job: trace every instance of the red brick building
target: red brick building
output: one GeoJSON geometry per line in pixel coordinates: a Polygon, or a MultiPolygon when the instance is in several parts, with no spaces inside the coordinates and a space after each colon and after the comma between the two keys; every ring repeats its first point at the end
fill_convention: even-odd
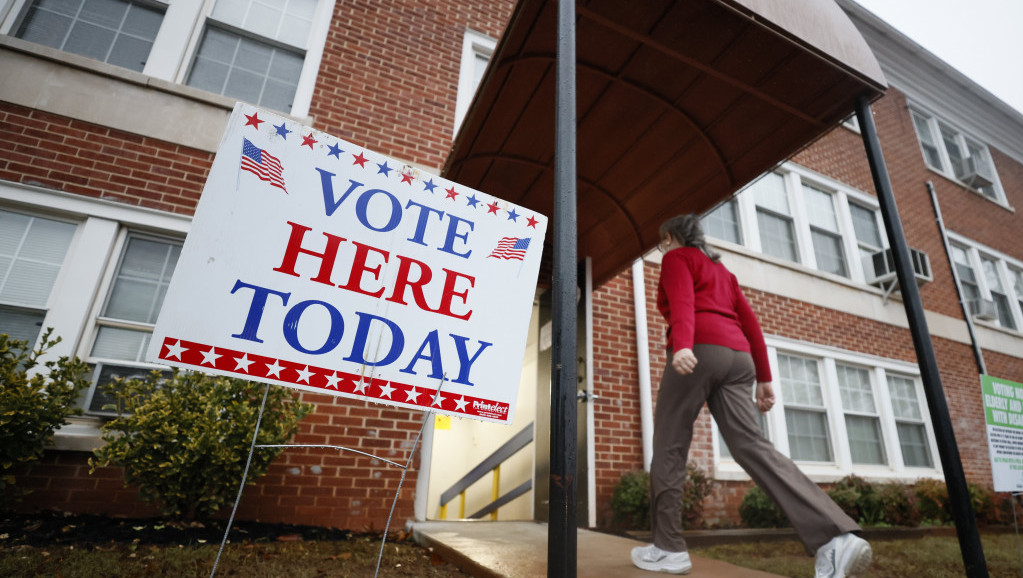
{"type": "MultiPolygon", "coordinates": [[[[440,172],[484,66],[515,8],[512,0],[421,2],[378,0],[304,0],[276,8],[257,2],[96,3],[63,2],[57,7],[34,0],[0,1],[0,322],[0,331],[35,340],[45,325],[64,339],[52,355],[77,355],[94,366],[94,384],[82,402],[87,414],[61,430],[44,460],[17,472],[19,484],[34,491],[25,507],[138,516],[154,513],[110,468],[89,476],[87,462],[105,416],[99,383],[152,368],[141,355],[229,112],[237,99],[282,112],[307,125],[433,172],[440,172]]],[[[707,232],[741,282],[767,334],[780,403],[763,421],[766,435],[818,482],[829,483],[853,472],[868,479],[908,481],[942,475],[905,312],[863,259],[888,247],[858,127],[850,121],[824,136],[705,216],[707,232]]],[[[982,485],[992,484],[978,374],[967,325],[926,185],[934,184],[988,374],[1023,383],[1023,247],[1016,208],[1023,203],[1023,116],[848,0],[839,3],[873,49],[892,87],[872,108],[909,245],[929,256],[930,269],[922,272],[921,293],[967,479],[982,485]]],[[[655,253],[593,290],[589,387],[599,396],[579,411],[588,428],[579,456],[587,472],[584,525],[606,523],[611,493],[621,473],[644,467],[644,390],[654,399],[663,361],[663,323],[653,306],[658,267],[655,253]]],[[[240,517],[352,528],[383,527],[402,472],[366,456],[304,449],[287,451],[243,498],[240,517]]],[[[433,424],[398,501],[396,520],[439,517],[439,492],[543,411],[545,331],[538,300],[519,406],[524,417],[511,428],[471,423],[433,424]]],[[[354,446],[398,462],[408,459],[423,418],[416,412],[304,393],[317,409],[303,421],[296,443],[354,446]]],[[[731,459],[707,414],[699,420],[690,458],[716,481],[706,512],[710,523],[732,523],[749,480],[731,459]]],[[[534,489],[544,485],[531,450],[515,458],[502,475],[502,493],[532,477],[534,489]]],[[[546,517],[536,490],[501,509],[501,519],[546,517]]],[[[469,491],[469,513],[488,502],[489,487],[469,491]]]]}

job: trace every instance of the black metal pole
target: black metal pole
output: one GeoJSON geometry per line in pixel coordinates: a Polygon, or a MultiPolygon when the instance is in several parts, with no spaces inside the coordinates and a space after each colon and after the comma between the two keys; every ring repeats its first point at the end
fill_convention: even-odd
{"type": "Polygon", "coordinates": [[[577,260],[576,101],[575,0],[559,0],[556,67],[556,128],[553,261],[551,419],[548,548],[548,578],[575,577],[577,568],[576,488],[577,354],[577,260]]]}
{"type": "Polygon", "coordinates": [[[938,367],[913,269],[909,252],[879,140],[867,100],[861,96],[856,102],[856,112],[891,249],[921,374],[948,491],[950,508],[955,523],[966,574],[970,578],[988,578],[988,572],[963,469],[957,446],[938,367]]]}

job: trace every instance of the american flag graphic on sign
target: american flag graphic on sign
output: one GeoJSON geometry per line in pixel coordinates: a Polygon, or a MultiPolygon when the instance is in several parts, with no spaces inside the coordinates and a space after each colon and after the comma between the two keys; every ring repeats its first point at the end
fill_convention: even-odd
{"type": "Polygon", "coordinates": [[[278,159],[256,146],[249,140],[243,138],[243,145],[241,161],[241,169],[254,174],[262,180],[268,182],[273,186],[277,187],[287,193],[283,177],[283,167],[278,159]]]}
{"type": "Polygon", "coordinates": [[[498,243],[497,246],[488,257],[499,258],[509,260],[523,260],[530,243],[530,238],[503,237],[498,243]]]}

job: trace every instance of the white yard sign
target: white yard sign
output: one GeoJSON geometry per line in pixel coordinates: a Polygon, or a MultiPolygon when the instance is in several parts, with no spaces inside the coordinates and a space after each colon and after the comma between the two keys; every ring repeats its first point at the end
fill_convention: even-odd
{"type": "Polygon", "coordinates": [[[451,182],[260,109],[240,104],[235,109],[214,161],[154,332],[148,357],[158,363],[375,402],[503,423],[512,421],[547,220],[542,215],[451,182]]]}

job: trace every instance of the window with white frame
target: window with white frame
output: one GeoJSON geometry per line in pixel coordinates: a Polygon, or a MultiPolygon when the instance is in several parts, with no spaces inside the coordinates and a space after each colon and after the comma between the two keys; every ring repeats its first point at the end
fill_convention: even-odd
{"type": "Polygon", "coordinates": [[[797,263],[829,274],[865,282],[863,258],[884,249],[883,228],[876,198],[851,189],[837,182],[790,164],[779,170],[768,173],[739,192],[735,198],[721,204],[701,218],[705,235],[739,244],[779,259],[797,263]]]}
{"type": "Polygon", "coordinates": [[[926,165],[930,168],[997,202],[1004,204],[1005,200],[990,153],[986,145],[932,115],[914,107],[910,112],[926,165]]]}
{"type": "Polygon", "coordinates": [[[8,34],[156,77],[299,116],[307,114],[335,0],[85,0],[24,0],[22,9],[14,11],[0,29],[8,34]]]}
{"type": "Polygon", "coordinates": [[[828,415],[823,395],[818,359],[786,354],[778,354],[778,377],[783,403],[790,458],[797,461],[832,462],[832,450],[829,436],[828,415]]]}
{"type": "Polygon", "coordinates": [[[139,72],[143,70],[162,22],[166,6],[155,2],[133,2],[121,0],[39,0],[29,4],[24,17],[14,35],[20,38],[139,72]]]}
{"type": "MultiPolygon", "coordinates": [[[[761,430],[773,433],[773,442],[779,451],[800,464],[804,471],[832,476],[836,470],[870,476],[914,478],[935,473],[933,432],[926,411],[921,383],[915,365],[811,344],[780,339],[768,336],[769,354],[775,376],[777,408],[761,417],[761,430]]],[[[719,465],[725,466],[723,471],[738,473],[738,465],[732,461],[731,453],[717,432],[719,465]]]]}
{"type": "Polygon", "coordinates": [[[455,113],[454,131],[456,135],[472,102],[478,87],[482,80],[496,45],[496,40],[485,35],[470,29],[466,29],[463,40],[455,113]]]}
{"type": "Polygon", "coordinates": [[[95,337],[87,360],[96,365],[93,388],[86,396],[87,410],[97,413],[113,400],[100,389],[113,378],[147,374],[154,366],[144,361],[153,329],[180,253],[181,242],[131,233],[127,235],[120,259],[113,274],[102,308],[95,321],[95,337]]]}
{"type": "Polygon", "coordinates": [[[964,301],[971,307],[974,318],[990,322],[1007,330],[1018,331],[1023,327],[1023,273],[1023,263],[990,248],[985,247],[950,231],[949,236],[952,242],[950,247],[964,301]],[[993,310],[994,316],[990,320],[987,315],[978,316],[985,302],[989,302],[987,307],[993,310]]]}
{"type": "Polygon", "coordinates": [[[0,209],[0,332],[34,345],[39,337],[46,314],[48,301],[76,230],[76,224],[0,209]]]}

